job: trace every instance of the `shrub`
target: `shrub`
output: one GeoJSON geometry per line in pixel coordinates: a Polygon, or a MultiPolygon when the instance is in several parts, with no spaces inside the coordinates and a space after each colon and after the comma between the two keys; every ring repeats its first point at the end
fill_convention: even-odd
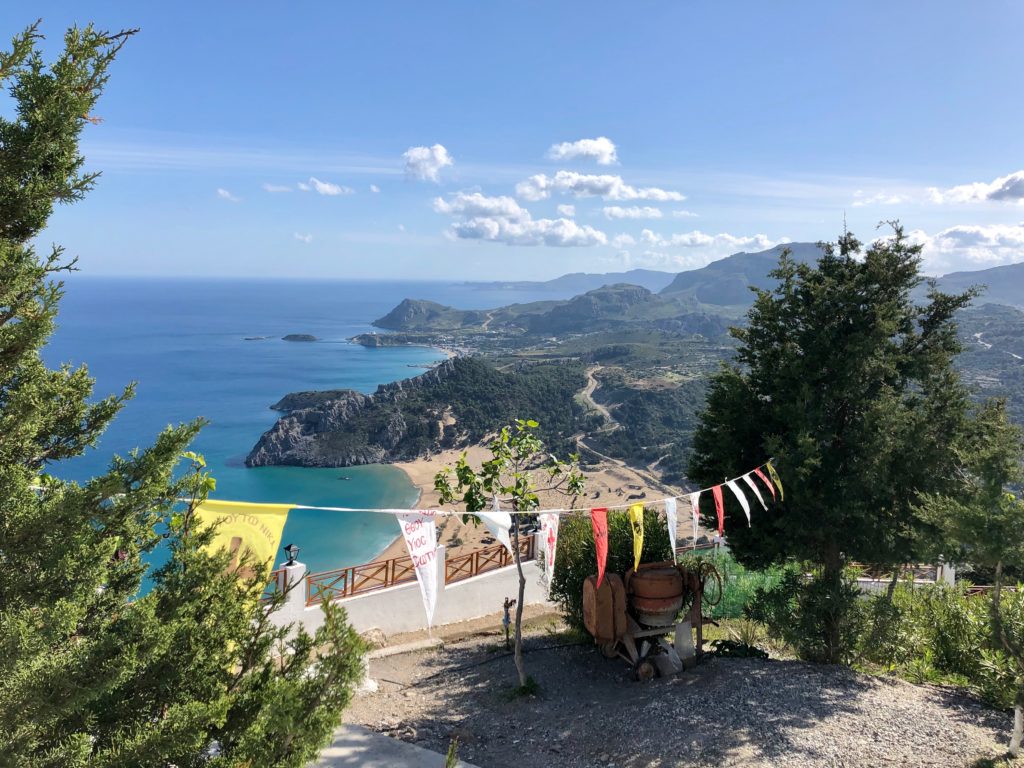
{"type": "Polygon", "coordinates": [[[714,554],[694,554],[684,556],[681,560],[683,564],[699,561],[705,561],[713,565],[721,578],[721,592],[720,597],[714,593],[718,588],[709,584],[705,609],[707,615],[714,619],[740,619],[746,615],[746,611],[758,589],[768,589],[778,584],[782,576],[783,569],[775,567],[762,571],[748,569],[736,561],[732,554],[725,550],[721,550],[714,554]]]}
{"type": "MultiPolygon", "coordinates": [[[[560,522],[554,575],[551,584],[550,598],[557,602],[567,622],[576,629],[585,630],[583,619],[583,584],[587,577],[597,573],[596,559],[591,522],[588,514],[564,516],[560,522]]],[[[606,572],[623,575],[634,566],[632,530],[626,512],[610,511],[608,515],[608,556],[606,572]]],[[[641,562],[655,562],[673,559],[666,522],[654,509],[644,509],[645,534],[641,562]]]]}
{"type": "Polygon", "coordinates": [[[837,660],[848,663],[855,655],[864,621],[863,607],[858,599],[860,593],[856,584],[848,574],[843,574],[837,582],[831,582],[818,576],[808,578],[798,564],[791,564],[784,569],[776,585],[756,589],[753,600],[747,610],[748,617],[764,624],[772,637],[791,646],[801,659],[821,663],[837,660]],[[828,631],[830,627],[835,629],[834,635],[828,631]]]}

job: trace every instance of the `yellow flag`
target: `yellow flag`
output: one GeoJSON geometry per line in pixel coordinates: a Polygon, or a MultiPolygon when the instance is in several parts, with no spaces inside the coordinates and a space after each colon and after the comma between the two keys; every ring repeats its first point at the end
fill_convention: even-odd
{"type": "Polygon", "coordinates": [[[772,480],[778,488],[779,492],[779,500],[783,502],[784,498],[783,486],[777,472],[770,461],[766,463],[766,467],[772,480]]]}
{"type": "Polygon", "coordinates": [[[240,559],[247,550],[256,561],[262,563],[273,561],[277,554],[290,505],[268,504],[206,500],[195,509],[195,519],[201,524],[207,526],[220,522],[210,546],[215,550],[225,548],[232,554],[231,569],[236,568],[240,559]]]}
{"type": "Polygon", "coordinates": [[[644,534],[644,508],[643,504],[635,504],[629,507],[628,514],[632,529],[633,535],[634,571],[638,568],[640,561],[643,544],[644,534]]]}

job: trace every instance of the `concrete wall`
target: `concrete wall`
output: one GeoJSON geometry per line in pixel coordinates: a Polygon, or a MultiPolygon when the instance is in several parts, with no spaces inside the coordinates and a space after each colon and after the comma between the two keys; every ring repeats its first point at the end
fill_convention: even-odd
{"type": "MultiPolygon", "coordinates": [[[[438,595],[433,624],[437,626],[476,618],[501,611],[505,597],[516,598],[518,593],[518,573],[514,565],[450,584],[444,585],[445,563],[445,546],[437,549],[438,569],[438,595]]],[[[339,603],[346,609],[350,623],[359,633],[376,627],[387,636],[426,628],[426,615],[418,582],[411,582],[342,599],[339,603]]],[[[296,584],[283,607],[272,618],[277,625],[299,623],[312,633],[323,623],[323,613],[318,605],[306,607],[305,565],[298,563],[286,570],[282,578],[296,584]]],[[[541,573],[535,561],[523,563],[526,580],[525,604],[547,603],[546,589],[541,582],[541,573]]]]}

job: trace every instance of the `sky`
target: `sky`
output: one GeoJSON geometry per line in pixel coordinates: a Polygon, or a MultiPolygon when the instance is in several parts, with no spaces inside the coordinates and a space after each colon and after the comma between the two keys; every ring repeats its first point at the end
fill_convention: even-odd
{"type": "MultiPolygon", "coordinates": [[[[574,271],[603,272],[640,268],[690,270],[737,251],[755,251],[788,241],[834,240],[845,225],[864,241],[888,232],[879,222],[898,219],[924,248],[925,270],[933,274],[1024,261],[1024,99],[1020,98],[1024,4],[1018,0],[882,2],[600,2],[193,2],[158,3],[38,0],[0,5],[0,27],[5,41],[39,16],[51,59],[67,26],[92,22],[102,29],[141,28],[116,61],[96,112],[103,122],[82,132],[86,168],[103,172],[96,188],[84,201],[57,209],[40,241],[64,244],[86,274],[332,278],[546,279],[574,271]]],[[[1,96],[0,115],[11,117],[11,100],[1,96]]]]}

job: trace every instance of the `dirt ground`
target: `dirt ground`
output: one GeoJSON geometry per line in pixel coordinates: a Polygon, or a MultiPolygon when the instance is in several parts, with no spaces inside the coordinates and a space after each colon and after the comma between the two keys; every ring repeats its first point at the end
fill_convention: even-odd
{"type": "MultiPolygon", "coordinates": [[[[377,693],[359,695],[344,719],[443,753],[454,736],[460,740],[460,757],[483,768],[590,768],[667,768],[671,766],[843,766],[963,766],[1001,753],[1012,719],[955,690],[863,675],[845,668],[812,665],[790,660],[712,659],[683,674],[646,683],[634,682],[624,662],[608,660],[567,631],[553,615],[533,614],[528,624],[526,668],[542,687],[537,695],[515,698],[509,694],[516,680],[512,658],[505,653],[497,615],[448,629],[444,648],[373,660],[369,671],[380,687],[377,693]]],[[[391,643],[415,638],[391,638],[391,643]]]]}

